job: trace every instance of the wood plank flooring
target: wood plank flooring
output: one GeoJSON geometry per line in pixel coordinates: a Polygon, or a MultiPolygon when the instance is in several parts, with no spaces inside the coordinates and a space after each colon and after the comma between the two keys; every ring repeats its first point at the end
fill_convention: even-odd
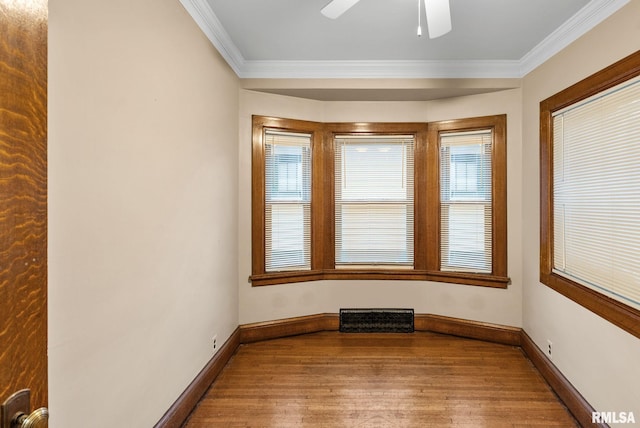
{"type": "Polygon", "coordinates": [[[575,421],[519,348],[432,333],[418,332],[410,334],[349,334],[334,332],[323,332],[242,345],[185,423],[185,428],[220,427],[462,427],[577,427],[575,421]]]}

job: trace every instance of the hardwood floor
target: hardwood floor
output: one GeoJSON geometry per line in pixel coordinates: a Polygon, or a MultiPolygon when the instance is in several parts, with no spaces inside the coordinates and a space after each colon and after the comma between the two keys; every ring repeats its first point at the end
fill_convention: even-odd
{"type": "Polygon", "coordinates": [[[241,346],[185,424],[186,428],[219,427],[487,427],[577,427],[576,422],[518,347],[509,346],[424,332],[408,334],[347,334],[335,332],[322,332],[312,334],[253,343],[241,346]]]}

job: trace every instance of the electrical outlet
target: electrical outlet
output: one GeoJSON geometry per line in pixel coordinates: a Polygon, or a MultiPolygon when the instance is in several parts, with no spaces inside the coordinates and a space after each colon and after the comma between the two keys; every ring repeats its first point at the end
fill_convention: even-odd
{"type": "Polygon", "coordinates": [[[552,360],[552,344],[551,340],[547,340],[547,354],[550,360],[551,358],[552,360]]]}
{"type": "Polygon", "coordinates": [[[217,335],[214,335],[212,338],[213,344],[213,348],[214,350],[217,349],[217,335]]]}

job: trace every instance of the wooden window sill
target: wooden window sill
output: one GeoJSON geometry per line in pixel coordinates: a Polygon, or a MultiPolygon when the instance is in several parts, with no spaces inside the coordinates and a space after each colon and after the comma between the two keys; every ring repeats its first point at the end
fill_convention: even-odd
{"type": "Polygon", "coordinates": [[[496,276],[488,274],[416,270],[398,269],[342,269],[320,270],[278,272],[252,275],[249,279],[253,286],[263,286],[292,283],[325,280],[408,280],[441,282],[477,286],[506,289],[511,281],[509,277],[496,276]]]}

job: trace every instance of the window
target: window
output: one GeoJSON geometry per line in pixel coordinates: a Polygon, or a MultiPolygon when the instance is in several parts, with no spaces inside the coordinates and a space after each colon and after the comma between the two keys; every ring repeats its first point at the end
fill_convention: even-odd
{"type": "Polygon", "coordinates": [[[335,166],[335,267],[388,265],[403,266],[413,266],[413,136],[367,136],[361,137],[351,136],[336,136],[334,140],[335,166]]]}
{"type": "Polygon", "coordinates": [[[311,182],[310,167],[310,144],[311,136],[307,134],[298,134],[266,129],[265,134],[265,178],[266,182],[265,205],[266,272],[290,270],[310,270],[310,209],[311,203],[310,186],[311,182]]]}
{"type": "Polygon", "coordinates": [[[490,273],[492,269],[491,259],[492,255],[492,240],[491,165],[492,133],[491,129],[459,133],[443,133],[440,138],[441,198],[441,270],[446,271],[464,271],[490,273]]]}
{"type": "Polygon", "coordinates": [[[541,281],[556,290],[640,338],[640,209],[640,78],[640,52],[596,74],[541,103],[541,250],[541,281]]]}
{"type": "Polygon", "coordinates": [[[252,285],[263,285],[324,279],[398,279],[439,281],[504,288],[508,284],[506,254],[506,115],[430,123],[321,123],[257,116],[253,117],[252,214],[252,285]]]}

